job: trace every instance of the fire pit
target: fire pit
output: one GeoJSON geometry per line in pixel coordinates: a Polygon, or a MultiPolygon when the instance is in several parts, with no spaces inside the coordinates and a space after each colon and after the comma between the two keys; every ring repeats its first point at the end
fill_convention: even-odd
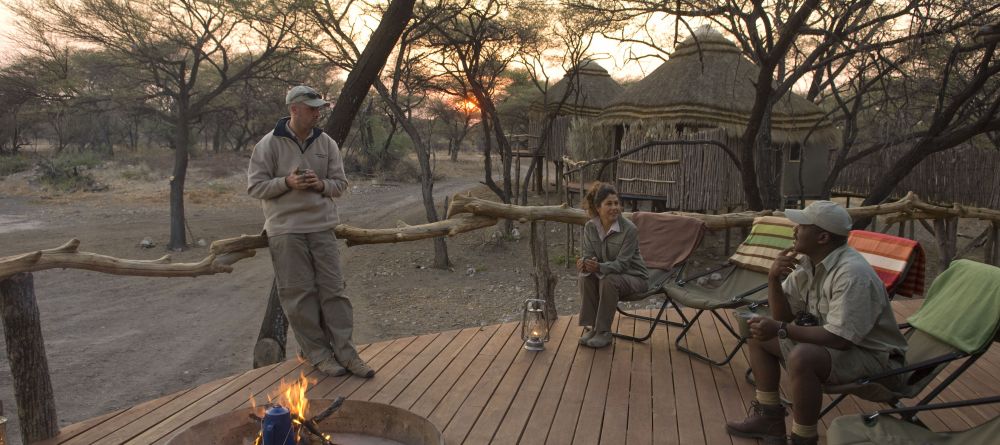
{"type": "MultiPolygon", "coordinates": [[[[320,431],[331,436],[331,442],[340,445],[444,445],[441,432],[428,420],[418,415],[400,408],[385,404],[362,401],[346,400],[336,413],[320,421],[316,425],[320,431]]],[[[260,424],[252,419],[252,415],[259,415],[262,409],[247,407],[200,422],[172,439],[167,445],[253,445],[260,431],[260,424]]],[[[330,404],[332,400],[310,400],[305,418],[312,418],[330,404]]]]}

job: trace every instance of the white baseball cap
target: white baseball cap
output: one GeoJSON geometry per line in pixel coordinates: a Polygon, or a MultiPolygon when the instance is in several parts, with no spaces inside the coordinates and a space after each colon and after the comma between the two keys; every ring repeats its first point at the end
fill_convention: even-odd
{"type": "Polygon", "coordinates": [[[843,236],[848,236],[853,226],[853,222],[851,217],[845,208],[838,204],[830,201],[815,201],[802,210],[793,209],[785,210],[784,214],[788,219],[797,224],[806,225],[814,225],[832,233],[843,236]]]}
{"type": "Polygon", "coordinates": [[[303,85],[299,85],[290,89],[286,95],[286,105],[290,105],[296,103],[303,103],[311,107],[319,107],[326,106],[329,102],[325,101],[319,93],[313,88],[303,85]]]}

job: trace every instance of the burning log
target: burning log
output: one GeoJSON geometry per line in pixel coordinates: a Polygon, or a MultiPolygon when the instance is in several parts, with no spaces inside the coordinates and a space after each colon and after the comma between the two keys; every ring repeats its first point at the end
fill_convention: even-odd
{"type": "Polygon", "coordinates": [[[341,396],[336,398],[329,407],[312,418],[311,421],[317,423],[321,422],[327,418],[335,412],[340,409],[344,402],[346,398],[341,396]]]}

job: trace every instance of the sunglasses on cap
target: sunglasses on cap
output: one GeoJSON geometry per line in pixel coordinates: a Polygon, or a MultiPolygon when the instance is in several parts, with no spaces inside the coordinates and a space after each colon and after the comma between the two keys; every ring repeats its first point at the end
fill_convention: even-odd
{"type": "Polygon", "coordinates": [[[322,97],[320,94],[311,92],[306,92],[295,95],[292,99],[293,100],[294,100],[304,96],[305,97],[309,99],[321,99],[322,97]]]}

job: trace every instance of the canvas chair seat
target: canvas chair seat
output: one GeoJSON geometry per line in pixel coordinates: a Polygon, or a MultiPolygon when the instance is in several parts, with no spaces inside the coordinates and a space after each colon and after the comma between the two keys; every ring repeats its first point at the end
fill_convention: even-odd
{"type": "Polygon", "coordinates": [[[1000,437],[1000,415],[994,418],[964,431],[954,432],[934,432],[919,424],[902,420],[891,415],[900,415],[906,418],[912,418],[915,413],[923,411],[936,410],[997,403],[1000,402],[999,396],[930,405],[886,410],[868,414],[841,416],[833,421],[827,431],[827,445],[956,445],[997,443],[997,437],[1000,437]]]}
{"type": "Polygon", "coordinates": [[[767,301],[767,273],[777,255],[792,244],[794,224],[786,218],[766,216],[755,218],[750,234],[737,248],[736,253],[730,257],[728,262],[720,267],[694,276],[682,277],[664,287],[668,299],[676,304],[696,309],[696,313],[675,340],[677,349],[716,366],[722,366],[731,360],[747,340],[748,336],[739,333],[719,311],[743,307],[767,301]],[[697,321],[706,311],[712,314],[723,329],[737,340],[737,344],[728,351],[723,359],[716,360],[685,347],[686,336],[697,321]],[[724,273],[720,282],[709,281],[704,284],[697,283],[699,278],[709,276],[714,273],[724,273]]]}
{"type": "Polygon", "coordinates": [[[983,424],[961,432],[933,432],[919,425],[891,417],[880,418],[870,427],[861,416],[851,415],[837,418],[832,423],[827,433],[827,444],[833,445],[959,445],[996,443],[1000,434],[1000,417],[996,417],[983,424]]]}
{"type": "Polygon", "coordinates": [[[615,337],[635,341],[644,341],[650,338],[656,326],[661,324],[685,327],[689,323],[686,317],[666,295],[663,287],[681,272],[687,259],[700,243],[704,235],[705,225],[701,220],[689,217],[664,213],[636,212],[631,218],[638,228],[639,249],[647,265],[649,275],[647,281],[648,285],[646,291],[622,297],[622,301],[637,301],[658,295],[664,295],[664,299],[655,318],[626,312],[620,306],[616,309],[620,315],[651,322],[647,333],[642,336],[636,336],[614,333],[615,337]],[[673,307],[681,321],[668,320],[665,314],[668,307],[673,307]]]}

